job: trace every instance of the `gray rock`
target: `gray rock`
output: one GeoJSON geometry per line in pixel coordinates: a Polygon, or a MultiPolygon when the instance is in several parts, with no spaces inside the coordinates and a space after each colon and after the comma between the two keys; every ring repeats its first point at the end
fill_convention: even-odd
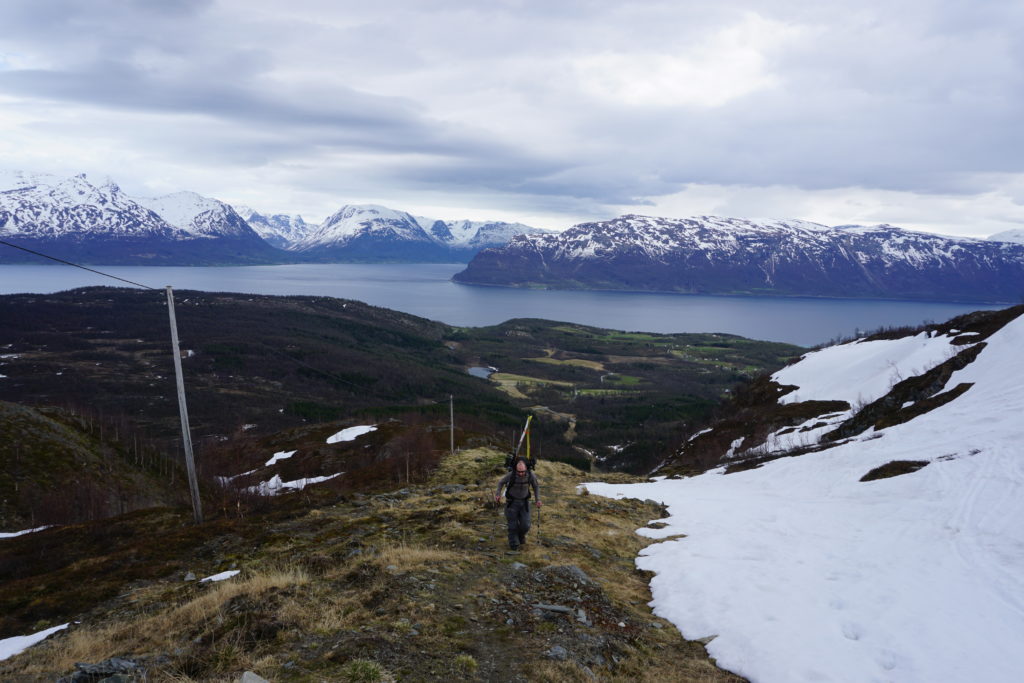
{"type": "Polygon", "coordinates": [[[195,581],[197,577],[196,576],[192,571],[188,571],[184,577],[184,581],[188,582],[189,581],[195,581]]]}
{"type": "Polygon", "coordinates": [[[145,678],[146,667],[142,662],[126,658],[114,657],[95,664],[85,663],[75,663],[77,671],[69,677],[58,679],[62,681],[73,683],[90,683],[94,681],[109,681],[109,683],[128,683],[138,679],[140,675],[145,678]]]}
{"type": "Polygon", "coordinates": [[[511,569],[517,571],[528,568],[526,567],[528,566],[520,562],[513,562],[510,566],[511,569]]]}
{"type": "Polygon", "coordinates": [[[440,489],[443,493],[448,494],[452,494],[461,492],[465,491],[466,487],[460,484],[447,484],[441,486],[440,489]]]}
{"type": "Polygon", "coordinates": [[[544,653],[546,657],[559,661],[565,661],[569,655],[568,651],[563,647],[559,645],[553,645],[548,651],[544,653]]]}
{"type": "Polygon", "coordinates": [[[245,671],[239,680],[239,683],[269,683],[269,681],[250,671],[245,671]]]}
{"type": "Polygon", "coordinates": [[[581,569],[577,566],[573,565],[567,565],[561,568],[561,569],[584,585],[591,585],[593,582],[591,578],[581,569]]]}
{"type": "Polygon", "coordinates": [[[562,606],[539,603],[532,606],[535,608],[548,611],[563,613],[571,613],[572,609],[568,607],[562,606]]]}

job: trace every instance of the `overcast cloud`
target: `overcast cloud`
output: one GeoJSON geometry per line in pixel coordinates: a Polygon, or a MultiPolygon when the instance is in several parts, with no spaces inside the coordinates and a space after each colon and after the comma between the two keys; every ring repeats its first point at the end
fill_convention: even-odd
{"type": "Polygon", "coordinates": [[[881,222],[951,234],[982,236],[1024,224],[1024,4],[1018,2],[864,1],[842,5],[794,0],[686,2],[391,1],[363,3],[322,0],[163,0],[5,0],[0,6],[0,160],[7,169],[111,176],[132,194],[152,195],[185,189],[267,211],[297,213],[317,222],[345,203],[372,201],[438,218],[504,218],[555,228],[629,212],[674,216],[699,214],[806,219],[826,223],[881,222]]]}

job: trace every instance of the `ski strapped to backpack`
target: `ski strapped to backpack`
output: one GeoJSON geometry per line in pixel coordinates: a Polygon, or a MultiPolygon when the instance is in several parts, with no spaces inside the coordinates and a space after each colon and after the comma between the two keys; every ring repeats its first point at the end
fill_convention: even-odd
{"type": "Polygon", "coordinates": [[[531,413],[527,418],[524,428],[514,452],[510,453],[506,456],[505,465],[507,470],[511,471],[514,469],[516,461],[520,458],[520,452],[525,441],[526,447],[524,459],[529,470],[533,470],[536,463],[536,456],[532,455],[530,449],[530,427],[533,416],[531,413]]]}

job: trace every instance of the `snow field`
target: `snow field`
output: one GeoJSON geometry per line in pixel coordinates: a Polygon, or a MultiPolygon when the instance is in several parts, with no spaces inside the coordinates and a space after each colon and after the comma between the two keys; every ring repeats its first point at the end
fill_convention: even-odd
{"type": "Polygon", "coordinates": [[[950,346],[951,337],[941,336],[932,337],[923,332],[915,336],[892,340],[857,341],[829,347],[806,354],[800,361],[775,373],[771,378],[781,385],[797,385],[798,389],[780,398],[779,403],[791,403],[813,400],[841,400],[851,404],[872,402],[885,395],[894,384],[908,377],[920,374],[943,362],[967,346],[950,346]]]}
{"type": "MultiPolygon", "coordinates": [[[[1024,665],[1024,531],[1024,389],[1021,385],[1024,319],[1016,319],[990,338],[976,361],[953,375],[946,388],[973,381],[973,386],[959,398],[916,419],[873,434],[878,438],[853,442],[817,453],[771,461],[758,469],[726,475],[719,469],[693,478],[627,486],[587,483],[591,494],[661,500],[669,507],[668,527],[637,532],[655,539],[687,535],[647,547],[637,560],[638,567],[656,572],[651,584],[653,611],[675,623],[688,639],[717,635],[707,648],[722,666],[756,682],[837,681],[1019,681],[1024,665]],[[894,460],[925,460],[931,463],[918,472],[870,482],[858,481],[869,470],[894,460]]],[[[799,375],[802,397],[834,398],[836,372],[806,372],[802,361],[790,374],[799,375]]],[[[831,349],[832,366],[843,371],[872,356],[866,367],[885,368],[884,354],[866,354],[854,344],[831,349]]],[[[930,343],[918,335],[905,344],[885,344],[902,353],[894,362],[914,356],[919,371],[927,368],[920,347],[932,347],[939,361],[941,338],[930,343]]],[[[872,384],[850,375],[848,389],[870,394],[872,384]]]]}

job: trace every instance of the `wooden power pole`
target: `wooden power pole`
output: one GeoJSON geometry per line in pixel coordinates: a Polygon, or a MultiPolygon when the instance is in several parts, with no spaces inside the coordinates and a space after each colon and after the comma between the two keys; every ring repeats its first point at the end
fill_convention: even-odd
{"type": "Polygon", "coordinates": [[[172,341],[172,348],[176,380],[179,409],[182,429],[186,464],[195,521],[198,525],[203,522],[203,517],[190,434],[189,421],[184,386],[180,352],[174,305],[172,286],[166,286],[166,289],[172,341]]]}

